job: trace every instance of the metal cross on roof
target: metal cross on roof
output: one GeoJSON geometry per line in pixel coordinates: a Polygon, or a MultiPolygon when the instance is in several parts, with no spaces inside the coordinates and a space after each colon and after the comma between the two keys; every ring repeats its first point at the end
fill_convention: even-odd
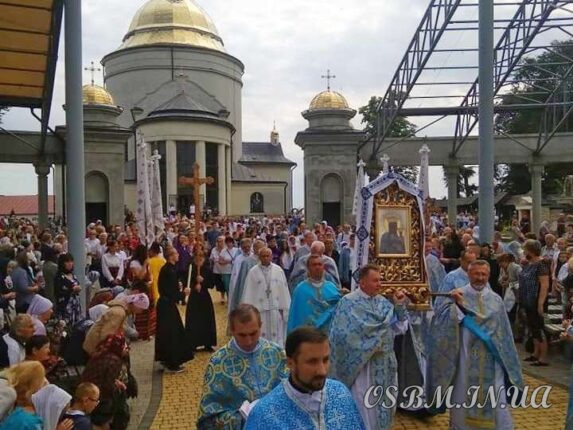
{"type": "Polygon", "coordinates": [[[330,70],[331,69],[327,69],[327,74],[325,75],[321,75],[322,79],[327,79],[327,90],[330,91],[330,81],[331,79],[335,79],[336,77],[335,75],[331,75],[330,70]]]}
{"type": "Polygon", "coordinates": [[[95,81],[94,79],[96,70],[97,71],[101,71],[101,68],[99,68],[95,67],[95,65],[93,61],[91,61],[91,67],[85,67],[84,70],[92,72],[91,73],[91,85],[93,86],[95,81]]]}

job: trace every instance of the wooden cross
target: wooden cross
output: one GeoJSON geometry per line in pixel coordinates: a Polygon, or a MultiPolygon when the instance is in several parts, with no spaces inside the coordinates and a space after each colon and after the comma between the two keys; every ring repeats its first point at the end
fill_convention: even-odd
{"type": "Polygon", "coordinates": [[[330,80],[336,78],[336,76],[335,75],[331,75],[330,70],[331,69],[327,69],[327,74],[325,75],[321,75],[322,79],[327,79],[327,90],[330,91],[330,80]]]}
{"type": "Polygon", "coordinates": [[[93,61],[91,61],[91,67],[85,67],[84,70],[92,72],[91,73],[91,85],[93,86],[95,81],[94,79],[96,70],[97,71],[101,71],[101,68],[96,68],[93,61]]]}
{"type": "MultiPolygon", "coordinates": [[[[211,185],[216,181],[211,177],[200,178],[200,167],[198,163],[194,163],[192,170],[194,175],[190,178],[182,176],[179,178],[178,183],[183,186],[193,186],[193,203],[195,207],[195,221],[194,219],[196,242],[195,249],[205,251],[203,234],[201,236],[200,227],[200,222],[202,218],[202,210],[200,198],[200,186],[204,184],[211,185]]],[[[187,283],[187,287],[190,287],[192,264],[189,267],[187,283]]],[[[197,265],[197,275],[200,276],[200,267],[197,265]]]]}
{"type": "Polygon", "coordinates": [[[183,176],[179,178],[178,183],[183,186],[193,186],[193,200],[195,208],[195,226],[196,240],[203,242],[202,234],[200,236],[200,222],[202,218],[202,210],[200,198],[200,186],[204,184],[208,185],[212,185],[215,181],[213,177],[200,178],[200,167],[198,163],[194,163],[192,170],[194,175],[190,178],[183,176]]]}

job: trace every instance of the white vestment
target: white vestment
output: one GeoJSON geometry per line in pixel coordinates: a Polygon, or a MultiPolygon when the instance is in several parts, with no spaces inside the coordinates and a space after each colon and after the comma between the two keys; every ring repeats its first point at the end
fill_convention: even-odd
{"type": "MultiPolygon", "coordinates": [[[[476,337],[466,328],[462,326],[461,331],[461,344],[459,357],[457,374],[454,380],[453,404],[463,404],[468,401],[467,394],[468,367],[471,359],[469,354],[471,345],[476,337]]],[[[513,430],[514,428],[512,417],[509,406],[502,408],[501,405],[507,405],[505,390],[499,389],[506,386],[504,379],[504,372],[500,365],[496,360],[495,365],[495,394],[500,393],[499,403],[495,410],[495,416],[496,430],[513,430]]],[[[471,426],[465,423],[466,413],[467,411],[463,408],[452,408],[450,411],[450,426],[451,430],[482,430],[478,427],[471,426]]],[[[463,321],[464,315],[460,309],[456,307],[458,314],[458,319],[463,321]]]]}
{"type": "Polygon", "coordinates": [[[283,347],[286,339],[288,318],[288,314],[291,300],[287,282],[283,269],[272,262],[269,266],[263,266],[259,264],[250,269],[245,281],[245,285],[243,295],[241,302],[253,305],[260,311],[262,322],[262,337],[272,341],[283,347]]]}

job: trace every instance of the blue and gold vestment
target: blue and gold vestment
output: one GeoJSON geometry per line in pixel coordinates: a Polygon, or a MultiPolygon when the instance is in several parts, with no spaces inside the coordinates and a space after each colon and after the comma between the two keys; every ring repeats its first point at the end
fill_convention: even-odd
{"type": "Polygon", "coordinates": [[[288,371],[286,367],[286,359],[283,349],[276,344],[265,339],[261,338],[255,350],[249,353],[241,350],[233,339],[225,346],[214,353],[210,360],[205,373],[203,392],[200,404],[197,428],[201,430],[213,429],[238,430],[242,429],[244,422],[239,410],[245,400],[250,402],[260,399],[278,385],[280,381],[288,376],[288,371]]]}

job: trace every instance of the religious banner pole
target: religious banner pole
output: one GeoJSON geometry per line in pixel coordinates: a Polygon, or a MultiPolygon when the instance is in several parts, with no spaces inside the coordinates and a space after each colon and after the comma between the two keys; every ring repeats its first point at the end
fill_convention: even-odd
{"type": "Polygon", "coordinates": [[[165,228],[163,214],[162,193],[161,188],[160,169],[159,162],[162,158],[157,149],[155,149],[151,158],[151,172],[152,182],[151,195],[152,213],[153,223],[158,235],[165,233],[165,228]]]}
{"type": "MultiPolygon", "coordinates": [[[[200,222],[202,218],[202,208],[200,198],[200,185],[206,184],[207,185],[211,185],[215,183],[214,178],[210,177],[200,178],[200,167],[198,163],[193,164],[193,176],[190,178],[181,176],[178,181],[180,185],[193,187],[193,198],[195,209],[195,229],[196,243],[194,251],[195,255],[198,249],[204,253],[205,248],[203,235],[200,232],[200,222]]],[[[187,286],[190,287],[192,265],[190,266],[188,274],[187,286]]],[[[198,276],[200,276],[200,267],[197,265],[198,276]]]]}
{"type": "Polygon", "coordinates": [[[155,238],[152,218],[151,199],[151,191],[149,187],[150,183],[148,177],[149,173],[147,155],[147,146],[141,133],[138,131],[136,142],[137,174],[137,201],[136,218],[139,232],[139,236],[141,243],[145,243],[149,249],[155,238]]]}
{"type": "Polygon", "coordinates": [[[429,158],[430,150],[427,144],[424,144],[419,151],[421,158],[420,164],[420,168],[418,180],[418,188],[422,191],[423,195],[423,199],[424,204],[429,197],[429,158]]]}
{"type": "Polygon", "coordinates": [[[365,184],[365,175],[364,168],[366,164],[361,158],[358,164],[357,163],[358,168],[358,172],[356,181],[352,214],[356,215],[359,209],[360,205],[361,197],[360,193],[365,184]]]}

